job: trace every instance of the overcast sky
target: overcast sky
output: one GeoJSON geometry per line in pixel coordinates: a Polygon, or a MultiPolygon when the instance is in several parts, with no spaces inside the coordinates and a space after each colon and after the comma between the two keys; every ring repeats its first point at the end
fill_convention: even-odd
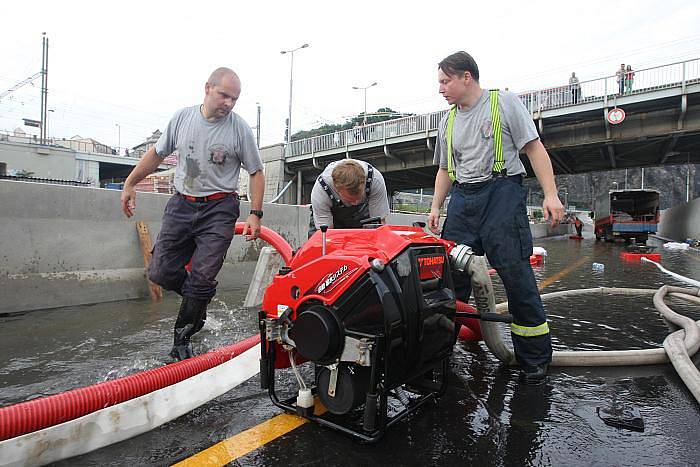
{"type": "MultiPolygon", "coordinates": [[[[572,70],[584,81],[613,73],[622,61],[637,69],[700,57],[700,6],[693,1],[624,1],[530,2],[514,1],[488,2],[454,1],[430,2],[356,1],[346,2],[308,1],[108,2],[38,1],[3,3],[0,25],[0,93],[41,69],[41,33],[45,31],[50,40],[49,79],[50,136],[69,138],[77,134],[115,146],[131,147],[141,142],[156,129],[163,129],[175,109],[202,102],[204,84],[210,72],[219,65],[236,69],[243,82],[242,95],[235,109],[253,127],[256,122],[256,101],[262,106],[262,145],[282,142],[289,97],[289,56],[279,52],[309,43],[310,47],[294,53],[293,131],[312,128],[323,123],[339,123],[363,110],[363,94],[351,87],[379,83],[367,91],[368,112],[387,106],[402,112],[423,113],[447,108],[437,91],[437,62],[454,51],[465,50],[474,56],[480,68],[482,86],[522,91],[567,83],[572,70]]],[[[22,125],[22,117],[39,119],[40,79],[25,88],[0,101],[0,130],[10,131],[22,125]]]]}

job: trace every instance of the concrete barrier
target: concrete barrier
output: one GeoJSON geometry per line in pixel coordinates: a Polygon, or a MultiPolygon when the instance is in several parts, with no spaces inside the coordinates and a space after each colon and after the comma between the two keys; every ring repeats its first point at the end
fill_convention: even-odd
{"type": "Polygon", "coordinates": [[[658,228],[658,235],[662,237],[672,239],[678,241],[683,241],[688,238],[696,239],[700,239],[700,197],[687,203],[670,208],[662,211],[658,228]]]}
{"type": "MultiPolygon", "coordinates": [[[[154,243],[160,229],[162,213],[170,195],[151,193],[138,193],[136,215],[128,220],[120,210],[119,191],[85,187],[74,187],[0,180],[0,274],[0,313],[5,313],[129,299],[149,296],[135,222],[146,220],[154,243]]],[[[220,290],[244,287],[250,280],[259,252],[265,245],[263,241],[247,242],[241,237],[235,237],[218,279],[220,290]]],[[[307,237],[308,209],[285,205],[265,205],[265,224],[279,233],[296,249],[307,237]]],[[[250,208],[248,202],[241,202],[242,220],[250,208]]]]}
{"type": "MultiPolygon", "coordinates": [[[[154,244],[160,229],[162,213],[170,195],[138,192],[135,217],[129,220],[120,212],[120,191],[86,187],[78,187],[0,180],[0,314],[146,297],[149,295],[135,221],[147,222],[154,244]]],[[[263,241],[248,242],[237,236],[230,247],[223,267],[218,277],[219,290],[243,289],[249,285],[260,251],[265,245],[263,241]]],[[[307,239],[310,213],[307,206],[265,204],[264,224],[282,235],[296,250],[307,239]]],[[[390,223],[409,225],[416,221],[426,222],[428,216],[392,213],[389,218],[390,223]]],[[[557,226],[553,229],[541,224],[531,226],[535,238],[566,233],[567,226],[557,226]]],[[[242,221],[250,208],[248,202],[241,202],[242,221]]]]}

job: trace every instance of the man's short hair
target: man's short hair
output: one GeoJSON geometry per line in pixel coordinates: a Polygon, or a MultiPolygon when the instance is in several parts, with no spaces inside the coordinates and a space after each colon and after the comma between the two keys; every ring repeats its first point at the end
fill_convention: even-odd
{"type": "Polygon", "coordinates": [[[476,82],[479,82],[479,72],[478,67],[473,57],[465,51],[460,51],[450,55],[442,60],[438,65],[438,68],[447,74],[452,76],[461,75],[466,71],[468,71],[476,82]]]}
{"type": "Polygon", "coordinates": [[[236,73],[232,69],[225,67],[220,67],[212,72],[207,82],[208,83],[213,86],[218,86],[221,82],[222,78],[227,75],[232,75],[236,76],[236,73]]]}
{"type": "Polygon", "coordinates": [[[364,169],[357,161],[351,160],[346,160],[337,164],[332,171],[332,178],[334,186],[337,189],[347,190],[351,195],[356,196],[361,192],[366,180],[364,169]]]}

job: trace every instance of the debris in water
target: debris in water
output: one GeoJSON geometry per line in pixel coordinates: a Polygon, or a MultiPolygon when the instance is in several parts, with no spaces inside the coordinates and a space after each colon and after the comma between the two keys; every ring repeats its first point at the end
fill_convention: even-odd
{"type": "Polygon", "coordinates": [[[630,407],[623,407],[615,403],[610,407],[597,407],[597,414],[604,422],[606,424],[610,426],[642,432],[644,431],[644,422],[640,412],[638,409],[630,407]]]}

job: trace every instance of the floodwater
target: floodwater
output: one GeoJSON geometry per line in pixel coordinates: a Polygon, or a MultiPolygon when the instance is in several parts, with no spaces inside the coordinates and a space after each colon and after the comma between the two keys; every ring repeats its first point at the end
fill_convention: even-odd
{"type": "MultiPolygon", "coordinates": [[[[700,455],[697,450],[700,428],[700,408],[671,366],[596,368],[551,368],[547,384],[533,388],[519,384],[516,371],[503,368],[482,343],[458,342],[452,360],[450,385],[444,397],[390,428],[378,445],[361,445],[344,435],[310,423],[234,461],[232,465],[572,465],[699,465],[700,455]],[[643,433],[606,426],[596,413],[596,409],[614,404],[639,410],[646,424],[643,433]]],[[[0,316],[0,406],[51,394],[152,368],[169,361],[168,354],[179,300],[170,295],[161,303],[138,300],[0,316]]],[[[57,465],[169,465],[281,413],[270,401],[255,377],[232,391],[151,432],[83,456],[63,461],[57,465]]],[[[669,330],[652,305],[651,296],[604,297],[597,294],[545,300],[555,350],[617,350],[659,347],[669,330]]],[[[598,242],[589,237],[580,242],[558,237],[534,242],[548,250],[547,263],[534,269],[543,294],[554,291],[594,287],[658,288],[664,284],[685,286],[647,263],[625,263],[618,257],[624,245],[598,242]],[[604,263],[604,271],[592,271],[592,262],[604,263]]],[[[256,312],[240,308],[246,289],[220,293],[211,305],[206,326],[194,339],[196,351],[203,352],[257,333],[256,312]]],[[[679,274],[700,280],[700,254],[693,251],[677,252],[660,249],[663,266],[679,274]]],[[[700,319],[699,308],[672,299],[671,308],[696,320],[700,319]]],[[[505,297],[498,279],[494,279],[499,303],[505,297]]],[[[661,246],[661,241],[652,238],[650,245],[661,246]]]]}

